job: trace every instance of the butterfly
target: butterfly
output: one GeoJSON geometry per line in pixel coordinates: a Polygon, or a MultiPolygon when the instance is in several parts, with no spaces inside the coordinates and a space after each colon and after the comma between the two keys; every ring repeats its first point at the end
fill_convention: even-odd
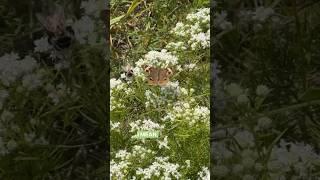
{"type": "Polygon", "coordinates": [[[60,5],[54,4],[52,8],[51,12],[47,13],[46,15],[44,14],[37,13],[36,16],[40,23],[43,25],[47,32],[48,38],[48,42],[53,46],[55,50],[60,51],[69,47],[72,43],[74,39],[74,31],[71,26],[66,26],[65,23],[65,19],[64,10],[60,5]]]}
{"type": "Polygon", "coordinates": [[[147,80],[149,85],[155,86],[159,85],[160,86],[164,86],[169,82],[169,78],[171,77],[173,73],[172,69],[168,68],[162,68],[145,65],[142,66],[142,67],[147,75],[147,80]]]}

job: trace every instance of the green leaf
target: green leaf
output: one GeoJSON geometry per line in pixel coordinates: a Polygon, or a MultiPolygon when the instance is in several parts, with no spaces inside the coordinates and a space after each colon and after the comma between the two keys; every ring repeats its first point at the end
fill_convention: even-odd
{"type": "Polygon", "coordinates": [[[120,15],[122,16],[119,16],[110,20],[110,25],[112,25],[118,22],[124,17],[126,16],[124,15],[120,15]]]}
{"type": "Polygon", "coordinates": [[[131,14],[134,10],[142,1],[143,0],[134,0],[129,8],[127,12],[127,16],[131,14]]]}

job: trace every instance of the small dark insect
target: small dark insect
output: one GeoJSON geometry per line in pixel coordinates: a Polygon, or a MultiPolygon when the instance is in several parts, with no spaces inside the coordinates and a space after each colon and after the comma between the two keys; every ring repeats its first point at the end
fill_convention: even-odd
{"type": "Polygon", "coordinates": [[[65,18],[64,11],[62,7],[56,4],[54,5],[54,10],[50,13],[46,15],[37,13],[36,16],[40,23],[43,25],[47,32],[48,38],[48,42],[53,46],[55,50],[60,51],[62,50],[70,47],[74,39],[74,31],[71,26],[66,26],[65,23],[65,18]]]}

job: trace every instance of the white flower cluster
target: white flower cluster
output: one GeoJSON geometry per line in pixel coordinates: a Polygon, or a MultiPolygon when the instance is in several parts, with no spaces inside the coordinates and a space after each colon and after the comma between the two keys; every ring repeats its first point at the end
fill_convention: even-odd
{"type": "Polygon", "coordinates": [[[34,47],[34,52],[46,52],[52,49],[53,47],[53,46],[49,44],[48,39],[48,37],[47,36],[43,36],[45,37],[41,37],[40,39],[34,41],[35,49],[34,47]]]}
{"type": "Polygon", "coordinates": [[[17,79],[30,73],[32,73],[32,71],[38,67],[36,60],[29,56],[24,57],[24,59],[19,60],[18,61],[19,57],[16,53],[12,53],[10,54],[6,54],[1,57],[0,58],[0,65],[1,63],[0,70],[0,79],[3,84],[7,86],[16,81],[17,79]]]}
{"type": "Polygon", "coordinates": [[[115,154],[115,158],[111,160],[110,165],[110,179],[124,179],[129,176],[127,176],[129,172],[128,171],[130,167],[130,165],[135,164],[142,162],[150,156],[155,154],[155,152],[149,149],[147,149],[141,146],[136,145],[134,146],[133,147],[132,152],[127,152],[127,150],[120,150],[115,154]]]}
{"type": "Polygon", "coordinates": [[[199,68],[195,65],[197,64],[191,63],[190,64],[186,64],[184,65],[184,69],[188,71],[196,70],[199,68]]]}
{"type": "Polygon", "coordinates": [[[13,140],[7,141],[9,142],[4,142],[2,137],[0,137],[0,157],[8,154],[12,151],[17,148],[17,143],[13,140]]]}
{"type": "Polygon", "coordinates": [[[100,19],[99,17],[101,10],[106,9],[105,2],[101,0],[89,0],[87,1],[82,1],[81,3],[81,7],[84,11],[84,15],[78,20],[73,23],[72,26],[75,32],[75,37],[78,42],[82,44],[86,44],[93,45],[104,41],[104,37],[98,37],[98,28],[97,24],[103,24],[100,19]]]}
{"type": "Polygon", "coordinates": [[[32,90],[36,88],[41,86],[43,82],[42,79],[43,78],[41,72],[38,73],[28,74],[23,77],[22,82],[22,86],[29,90],[32,90]]]}
{"type": "Polygon", "coordinates": [[[200,123],[204,123],[208,125],[209,125],[209,121],[210,111],[207,107],[197,105],[192,107],[189,102],[178,102],[173,106],[173,110],[168,113],[162,120],[164,121],[175,122],[183,121],[183,123],[187,123],[189,126],[193,126],[200,123]]]}
{"type": "Polygon", "coordinates": [[[117,95],[123,93],[126,95],[130,95],[133,91],[131,87],[130,89],[127,84],[123,82],[119,79],[111,78],[110,81],[110,111],[112,111],[115,109],[124,108],[124,103],[123,105],[124,99],[122,98],[117,98],[117,95]]]}
{"type": "Polygon", "coordinates": [[[120,122],[116,122],[110,121],[110,125],[111,129],[110,127],[111,131],[115,131],[120,132],[119,127],[120,129],[120,122]]]}
{"type": "Polygon", "coordinates": [[[89,0],[87,1],[82,1],[81,3],[81,7],[79,8],[84,9],[86,15],[94,15],[92,16],[97,17],[99,16],[99,12],[101,12],[99,10],[101,6],[98,5],[102,5],[101,2],[101,0],[100,1],[98,0],[89,0]]]}
{"type": "Polygon", "coordinates": [[[159,149],[166,148],[166,149],[170,149],[170,147],[168,145],[168,136],[165,136],[161,142],[161,140],[157,140],[157,141],[159,145],[159,147],[158,145],[159,149]]]}
{"type": "Polygon", "coordinates": [[[177,164],[175,164],[168,162],[169,158],[167,157],[156,157],[154,162],[149,167],[145,168],[138,168],[138,170],[136,172],[137,175],[143,175],[143,178],[149,179],[154,178],[158,178],[162,180],[172,179],[173,178],[178,179],[182,176],[181,175],[178,170],[180,166],[177,164]]]}
{"type": "MultiPolygon", "coordinates": [[[[249,92],[247,92],[248,90],[247,89],[243,89],[240,85],[235,83],[232,83],[225,86],[225,89],[230,96],[237,98],[237,102],[240,104],[245,104],[249,102],[249,98],[247,94],[249,92]]],[[[264,85],[258,85],[256,89],[256,94],[258,97],[263,98],[267,96],[270,91],[268,87],[264,85]]]]}
{"type": "Polygon", "coordinates": [[[110,81],[110,90],[113,91],[113,89],[123,89],[124,84],[123,83],[121,80],[113,78],[111,78],[110,81]]]}
{"type": "Polygon", "coordinates": [[[199,176],[198,180],[210,180],[210,172],[208,168],[209,167],[202,167],[202,169],[199,173],[198,171],[198,176],[199,176]]]}
{"type": "Polygon", "coordinates": [[[288,142],[282,139],[281,139],[279,144],[274,145],[269,156],[268,149],[257,150],[254,135],[250,131],[233,128],[228,128],[226,129],[221,129],[215,132],[213,136],[217,138],[223,138],[228,139],[231,135],[240,147],[236,146],[230,146],[230,141],[226,141],[214,142],[212,148],[215,149],[213,156],[217,163],[212,170],[213,175],[220,178],[229,177],[237,177],[241,176],[250,179],[255,179],[255,175],[264,171],[269,175],[271,179],[286,179],[286,175],[290,174],[297,179],[306,179],[320,162],[320,155],[314,151],[314,150],[309,144],[288,142]],[[265,162],[261,162],[261,157],[265,156],[268,158],[266,166],[262,165],[265,162]],[[232,168],[226,168],[232,166],[232,168]],[[249,171],[252,174],[248,174],[249,171]]]}
{"type": "Polygon", "coordinates": [[[162,97],[160,97],[156,94],[149,90],[146,90],[145,93],[146,100],[145,105],[146,108],[152,107],[155,108],[159,107],[164,104],[165,104],[166,99],[162,97]]]}
{"type": "Polygon", "coordinates": [[[160,107],[166,105],[167,107],[171,107],[173,102],[175,101],[175,98],[182,98],[186,97],[191,96],[194,91],[193,87],[188,90],[185,88],[179,86],[179,82],[177,81],[174,82],[167,82],[169,83],[165,86],[160,88],[160,90],[161,90],[159,95],[149,90],[146,90],[145,93],[146,100],[145,105],[146,108],[152,107],[155,108],[160,107]]]}
{"type": "Polygon", "coordinates": [[[202,25],[204,25],[208,26],[209,23],[210,25],[210,8],[201,8],[203,9],[198,9],[197,12],[188,14],[186,18],[188,20],[191,22],[197,22],[201,24],[202,25]]]}
{"type": "Polygon", "coordinates": [[[131,132],[135,132],[141,130],[160,130],[164,128],[164,126],[152,121],[151,119],[144,119],[146,120],[141,121],[143,120],[137,120],[133,122],[132,122],[129,124],[131,128],[130,131],[131,132]]]}
{"type": "Polygon", "coordinates": [[[182,50],[187,50],[187,47],[186,47],[184,42],[180,41],[178,42],[171,42],[166,45],[166,48],[170,49],[179,50],[177,49],[182,50]]]}
{"type": "Polygon", "coordinates": [[[257,7],[255,11],[255,12],[252,13],[253,15],[252,19],[258,21],[262,22],[264,21],[275,13],[273,9],[269,7],[257,7]]]}
{"type": "Polygon", "coordinates": [[[205,32],[201,32],[197,34],[192,35],[190,41],[189,39],[188,43],[191,44],[191,48],[194,50],[198,47],[206,48],[210,47],[210,28],[208,31],[204,33],[205,32]]]}
{"type": "Polygon", "coordinates": [[[243,131],[238,131],[234,136],[234,138],[240,146],[244,148],[249,147],[253,147],[255,144],[254,140],[255,140],[254,136],[251,132],[246,130],[241,130],[243,131]]]}
{"type": "MultiPolygon", "coordinates": [[[[272,9],[273,8],[260,6],[261,7],[257,7],[253,12],[252,10],[240,11],[239,15],[242,22],[240,23],[248,22],[252,21],[260,23],[265,21],[270,17],[275,14],[274,10],[272,9]]],[[[227,20],[227,13],[226,11],[223,11],[219,12],[215,12],[214,15],[214,27],[221,30],[228,30],[232,28],[232,24],[231,22],[227,20]]]]}
{"type": "Polygon", "coordinates": [[[29,132],[31,133],[24,133],[24,139],[27,143],[33,145],[31,144],[40,145],[48,145],[49,143],[45,138],[44,136],[37,137],[35,133],[33,132],[29,132]]]}
{"type": "Polygon", "coordinates": [[[147,65],[164,68],[171,67],[172,67],[178,64],[178,58],[171,53],[166,50],[167,49],[163,49],[159,52],[160,51],[150,51],[145,55],[143,59],[139,59],[135,64],[136,64],[136,66],[140,67],[143,65],[147,65]]]}
{"type": "Polygon", "coordinates": [[[73,98],[76,98],[77,96],[76,92],[71,92],[69,88],[67,88],[65,84],[61,83],[56,86],[56,87],[50,84],[47,84],[45,87],[46,92],[47,90],[48,96],[52,101],[52,102],[56,105],[61,102],[61,100],[69,96],[73,98]]]}
{"type": "Polygon", "coordinates": [[[287,142],[281,139],[279,146],[275,146],[272,150],[268,164],[268,169],[271,173],[271,177],[279,177],[283,176],[287,173],[291,172],[300,179],[307,179],[312,170],[320,163],[320,155],[314,152],[314,149],[310,145],[302,143],[297,143],[287,142]]]}
{"type": "Polygon", "coordinates": [[[0,118],[0,157],[8,154],[12,151],[16,149],[18,145],[17,144],[15,140],[5,135],[9,134],[7,133],[8,127],[5,126],[9,125],[13,126],[14,125],[12,121],[14,117],[14,114],[11,112],[7,110],[4,110],[1,115],[0,118]]]}
{"type": "Polygon", "coordinates": [[[96,41],[96,36],[94,20],[89,17],[90,16],[84,15],[86,16],[82,16],[80,20],[75,21],[72,27],[75,33],[75,37],[77,41],[81,44],[94,44],[96,41]]]}
{"type": "Polygon", "coordinates": [[[192,95],[192,94],[194,91],[194,89],[192,88],[189,89],[189,92],[187,89],[180,86],[178,81],[174,81],[176,82],[168,82],[167,86],[161,87],[161,95],[165,96],[167,100],[170,97],[178,97],[192,95]]]}
{"type": "Polygon", "coordinates": [[[184,38],[188,38],[187,44],[185,44],[181,41],[176,43],[169,43],[166,48],[171,48],[175,50],[185,50],[187,46],[190,46],[192,50],[201,49],[205,49],[209,47],[210,47],[210,8],[201,8],[203,9],[198,9],[197,12],[188,14],[186,18],[186,23],[178,22],[175,27],[171,30],[171,33],[184,38]]]}
{"type": "Polygon", "coordinates": [[[114,160],[111,160],[110,165],[110,179],[112,180],[121,179],[125,179],[127,175],[126,171],[129,167],[131,164],[130,162],[124,161],[115,162],[114,160]]]}

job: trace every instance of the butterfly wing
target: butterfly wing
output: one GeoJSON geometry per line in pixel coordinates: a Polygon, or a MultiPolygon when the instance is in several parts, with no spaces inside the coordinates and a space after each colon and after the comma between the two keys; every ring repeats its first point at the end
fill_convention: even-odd
{"type": "Polygon", "coordinates": [[[36,13],[36,16],[39,22],[44,26],[46,30],[57,35],[61,34],[64,32],[65,26],[65,18],[64,11],[62,7],[58,5],[54,5],[54,12],[53,10],[51,14],[45,15],[40,13],[36,13]]]}
{"type": "Polygon", "coordinates": [[[159,74],[158,85],[163,86],[165,86],[169,81],[169,79],[173,72],[172,71],[170,68],[165,68],[167,69],[161,69],[159,70],[159,74]]]}
{"type": "Polygon", "coordinates": [[[150,67],[149,72],[149,74],[147,78],[148,84],[154,86],[158,85],[159,75],[159,69],[154,67],[150,67]]]}
{"type": "Polygon", "coordinates": [[[147,80],[149,85],[155,86],[157,85],[161,86],[165,86],[169,81],[169,77],[173,74],[173,71],[169,68],[167,68],[163,69],[150,66],[144,65],[142,67],[147,75],[147,80]]]}

